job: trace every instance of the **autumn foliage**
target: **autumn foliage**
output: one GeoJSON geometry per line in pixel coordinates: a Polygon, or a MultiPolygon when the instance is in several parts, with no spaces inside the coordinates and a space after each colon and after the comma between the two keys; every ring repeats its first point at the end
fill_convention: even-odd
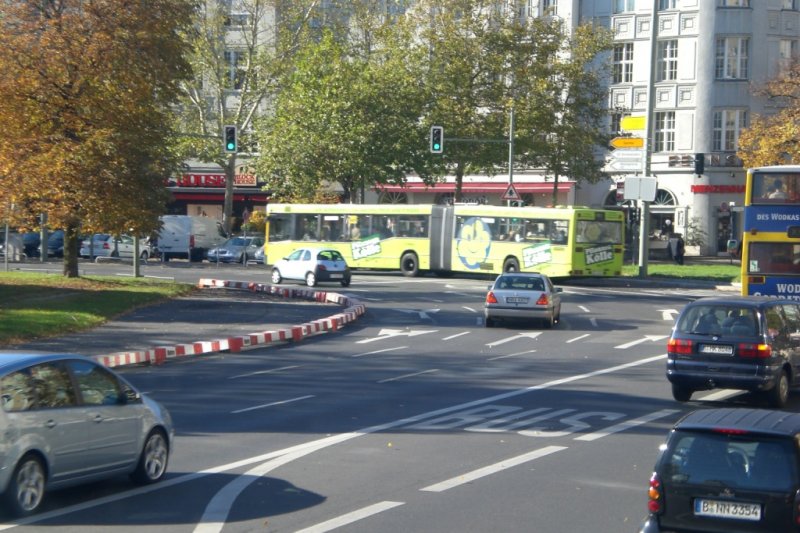
{"type": "MultiPolygon", "coordinates": [[[[164,182],[176,164],[170,153],[170,107],[177,95],[177,82],[190,76],[183,33],[189,29],[194,6],[190,0],[24,0],[1,3],[0,12],[0,123],[0,209],[12,225],[28,229],[36,228],[38,215],[46,213],[49,229],[66,229],[68,239],[77,238],[78,232],[147,233],[154,230],[167,198],[164,182]]],[[[65,243],[65,275],[78,275],[72,243],[65,243]]]]}

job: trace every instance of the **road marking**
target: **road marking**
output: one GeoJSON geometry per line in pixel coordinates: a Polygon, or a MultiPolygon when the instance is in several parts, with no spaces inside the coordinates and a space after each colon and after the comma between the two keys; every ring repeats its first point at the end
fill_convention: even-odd
{"type": "Polygon", "coordinates": [[[437,313],[441,310],[437,308],[438,309],[395,309],[398,311],[403,313],[412,314],[418,314],[420,319],[431,319],[428,313],[433,314],[437,313]]]}
{"type": "Polygon", "coordinates": [[[674,317],[671,315],[678,314],[678,311],[674,309],[663,309],[661,310],[657,310],[657,311],[662,313],[662,319],[666,321],[674,321],[674,317]]]}
{"type": "Polygon", "coordinates": [[[585,334],[583,335],[582,335],[572,339],[566,341],[566,343],[570,343],[575,342],[582,339],[587,337],[591,335],[589,334],[585,334]]]}
{"type": "Polygon", "coordinates": [[[259,371],[236,375],[230,377],[227,379],[238,379],[238,378],[255,376],[256,375],[269,374],[295,368],[298,368],[302,365],[289,365],[291,366],[286,366],[269,370],[259,371]]]}
{"type": "Polygon", "coordinates": [[[299,531],[295,533],[324,533],[355,522],[379,513],[404,504],[404,502],[400,502],[384,501],[341,516],[299,531]]]}
{"type": "Polygon", "coordinates": [[[513,357],[530,353],[534,353],[537,351],[535,350],[529,350],[527,351],[519,352],[511,354],[493,357],[488,359],[488,361],[492,361],[497,360],[513,357]]]}
{"type": "Polygon", "coordinates": [[[673,415],[680,412],[679,410],[666,409],[648,414],[641,417],[623,422],[596,432],[591,433],[579,436],[573,439],[579,441],[594,441],[611,434],[620,432],[641,425],[645,424],[664,417],[673,415]]]}
{"type": "Polygon", "coordinates": [[[377,337],[368,338],[355,342],[358,344],[370,343],[375,341],[388,339],[393,337],[404,336],[413,337],[429,333],[434,333],[439,330],[403,330],[387,328],[382,328],[379,332],[377,337]]]}
{"type": "Polygon", "coordinates": [[[541,335],[541,332],[528,332],[526,333],[520,333],[516,335],[499,340],[491,343],[487,343],[486,346],[490,347],[494,347],[511,341],[526,338],[534,339],[540,335],[541,335]]]}
{"type": "Polygon", "coordinates": [[[590,322],[594,328],[598,327],[598,325],[596,317],[591,317],[590,320],[590,322]]]}
{"type": "Polygon", "coordinates": [[[567,449],[567,447],[561,446],[549,446],[519,456],[510,458],[494,464],[486,466],[427,487],[420,489],[421,491],[430,492],[442,492],[460,485],[472,482],[478,479],[519,465],[553,453],[567,449]]]}
{"type": "Polygon", "coordinates": [[[624,344],[619,345],[614,347],[616,349],[626,349],[639,344],[649,341],[653,342],[657,341],[662,340],[668,337],[667,335],[646,335],[644,338],[635,340],[624,344]]]}
{"type": "Polygon", "coordinates": [[[463,306],[461,307],[469,311],[474,313],[477,312],[474,308],[467,306],[463,306]]]}
{"type": "Polygon", "coordinates": [[[382,353],[394,351],[408,348],[408,346],[401,346],[399,347],[389,348],[380,350],[350,355],[354,358],[360,357],[382,353]]]}
{"type": "Polygon", "coordinates": [[[469,331],[464,331],[466,332],[463,332],[456,334],[443,338],[443,340],[450,340],[461,336],[466,335],[470,333],[469,331]]]}
{"type": "MultiPolygon", "coordinates": [[[[527,387],[435,410],[346,433],[338,434],[213,467],[201,471],[166,479],[158,483],[125,491],[79,504],[69,506],[53,511],[40,513],[34,516],[17,520],[12,524],[0,524],[0,531],[24,525],[32,524],[54,519],[74,513],[121,501],[200,479],[207,476],[227,472],[276,458],[285,458],[291,460],[325,448],[375,433],[418,423],[427,419],[437,417],[475,407],[493,403],[522,395],[600,376],[655,362],[666,358],[666,354],[650,357],[581,374],[574,375],[527,387]]],[[[249,479],[250,483],[255,482],[258,478],[244,474],[239,479],[249,479]]],[[[241,486],[241,490],[247,487],[241,486]]]]}
{"type": "Polygon", "coordinates": [[[377,383],[385,383],[389,382],[396,381],[407,378],[425,374],[438,372],[438,369],[429,369],[431,370],[426,370],[414,373],[407,374],[395,377],[377,381],[377,383]]]}
{"type": "Polygon", "coordinates": [[[585,312],[588,313],[591,311],[586,307],[582,305],[579,305],[578,307],[585,312]]]}
{"type": "Polygon", "coordinates": [[[726,399],[735,396],[744,392],[745,391],[740,390],[722,389],[711,393],[703,397],[696,399],[703,401],[717,401],[726,399]]]}
{"type": "Polygon", "coordinates": [[[241,413],[274,406],[287,404],[306,399],[313,398],[315,395],[307,395],[291,399],[269,403],[237,410],[231,411],[231,414],[237,414],[241,413]]]}

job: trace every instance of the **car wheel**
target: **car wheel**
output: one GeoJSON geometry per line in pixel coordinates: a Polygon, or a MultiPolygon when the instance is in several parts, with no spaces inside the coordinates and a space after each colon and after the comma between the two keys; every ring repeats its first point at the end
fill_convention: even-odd
{"type": "Polygon", "coordinates": [[[147,484],[154,483],[161,480],[165,475],[167,468],[169,453],[169,449],[166,438],[161,430],[154,430],[148,436],[143,449],[136,469],[131,476],[134,481],[140,484],[147,484]]]}
{"type": "Polygon", "coordinates": [[[316,286],[317,282],[316,276],[314,272],[308,272],[305,279],[307,287],[312,287],[316,286]]]}
{"type": "Polygon", "coordinates": [[[45,480],[45,473],[43,465],[40,459],[34,455],[25,455],[17,465],[11,478],[7,489],[4,495],[7,505],[14,516],[25,516],[33,513],[39,508],[44,498],[45,480]]]}
{"type": "Polygon", "coordinates": [[[551,312],[550,316],[547,318],[543,319],[543,325],[545,329],[551,329],[554,325],[555,321],[555,317],[554,312],[551,312]]]}
{"type": "Polygon", "coordinates": [[[676,401],[683,402],[689,401],[693,393],[692,389],[674,384],[672,384],[672,393],[673,397],[676,401]]]}
{"type": "Polygon", "coordinates": [[[342,279],[340,283],[341,283],[341,286],[346,287],[348,287],[349,286],[351,282],[351,278],[349,277],[342,279]]]}
{"type": "Polygon", "coordinates": [[[149,257],[149,255],[147,251],[143,251],[140,255],[140,260],[145,262],[148,261],[149,257]]]}
{"type": "Polygon", "coordinates": [[[247,263],[247,255],[246,253],[242,253],[242,254],[239,261],[242,265],[246,265],[247,263]]]}
{"type": "Polygon", "coordinates": [[[416,253],[409,252],[402,255],[400,262],[400,269],[403,275],[407,277],[416,277],[419,273],[419,262],[416,253]]]}
{"type": "Polygon", "coordinates": [[[775,386],[766,393],[767,400],[770,406],[776,408],[783,408],[788,401],[789,391],[789,380],[786,371],[782,371],[775,386]]]}
{"type": "Polygon", "coordinates": [[[519,272],[519,261],[515,258],[509,258],[504,261],[503,267],[503,272],[519,272]]]}
{"type": "Polygon", "coordinates": [[[271,280],[272,284],[280,284],[282,280],[282,278],[280,273],[278,269],[273,269],[271,277],[271,280]]]}

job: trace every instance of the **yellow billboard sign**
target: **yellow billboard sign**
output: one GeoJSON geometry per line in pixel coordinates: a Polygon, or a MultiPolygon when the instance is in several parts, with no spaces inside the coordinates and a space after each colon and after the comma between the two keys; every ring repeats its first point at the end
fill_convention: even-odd
{"type": "Polygon", "coordinates": [[[646,126],[646,116],[642,115],[637,116],[628,116],[622,117],[620,126],[622,130],[632,131],[639,130],[644,130],[646,126]]]}

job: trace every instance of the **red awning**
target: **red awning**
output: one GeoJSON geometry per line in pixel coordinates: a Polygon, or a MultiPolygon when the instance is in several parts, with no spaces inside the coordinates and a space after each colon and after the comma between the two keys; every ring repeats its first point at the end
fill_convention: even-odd
{"type": "MultiPolygon", "coordinates": [[[[402,186],[398,185],[380,185],[375,187],[376,190],[388,192],[417,192],[450,193],[455,192],[455,183],[439,183],[429,186],[421,182],[410,182],[402,186]]],[[[462,184],[462,193],[483,193],[502,194],[508,189],[508,183],[498,182],[471,182],[462,184]]],[[[519,194],[530,193],[547,193],[552,192],[554,186],[553,182],[513,182],[514,187],[519,194]]],[[[574,181],[558,182],[557,191],[570,191],[576,185],[574,181]]]]}
{"type": "MultiPolygon", "coordinates": [[[[181,193],[173,192],[173,195],[176,200],[191,201],[203,201],[224,202],[224,194],[181,193]]],[[[234,194],[234,201],[254,201],[267,203],[269,196],[268,194],[261,193],[259,194],[234,194]]]]}

